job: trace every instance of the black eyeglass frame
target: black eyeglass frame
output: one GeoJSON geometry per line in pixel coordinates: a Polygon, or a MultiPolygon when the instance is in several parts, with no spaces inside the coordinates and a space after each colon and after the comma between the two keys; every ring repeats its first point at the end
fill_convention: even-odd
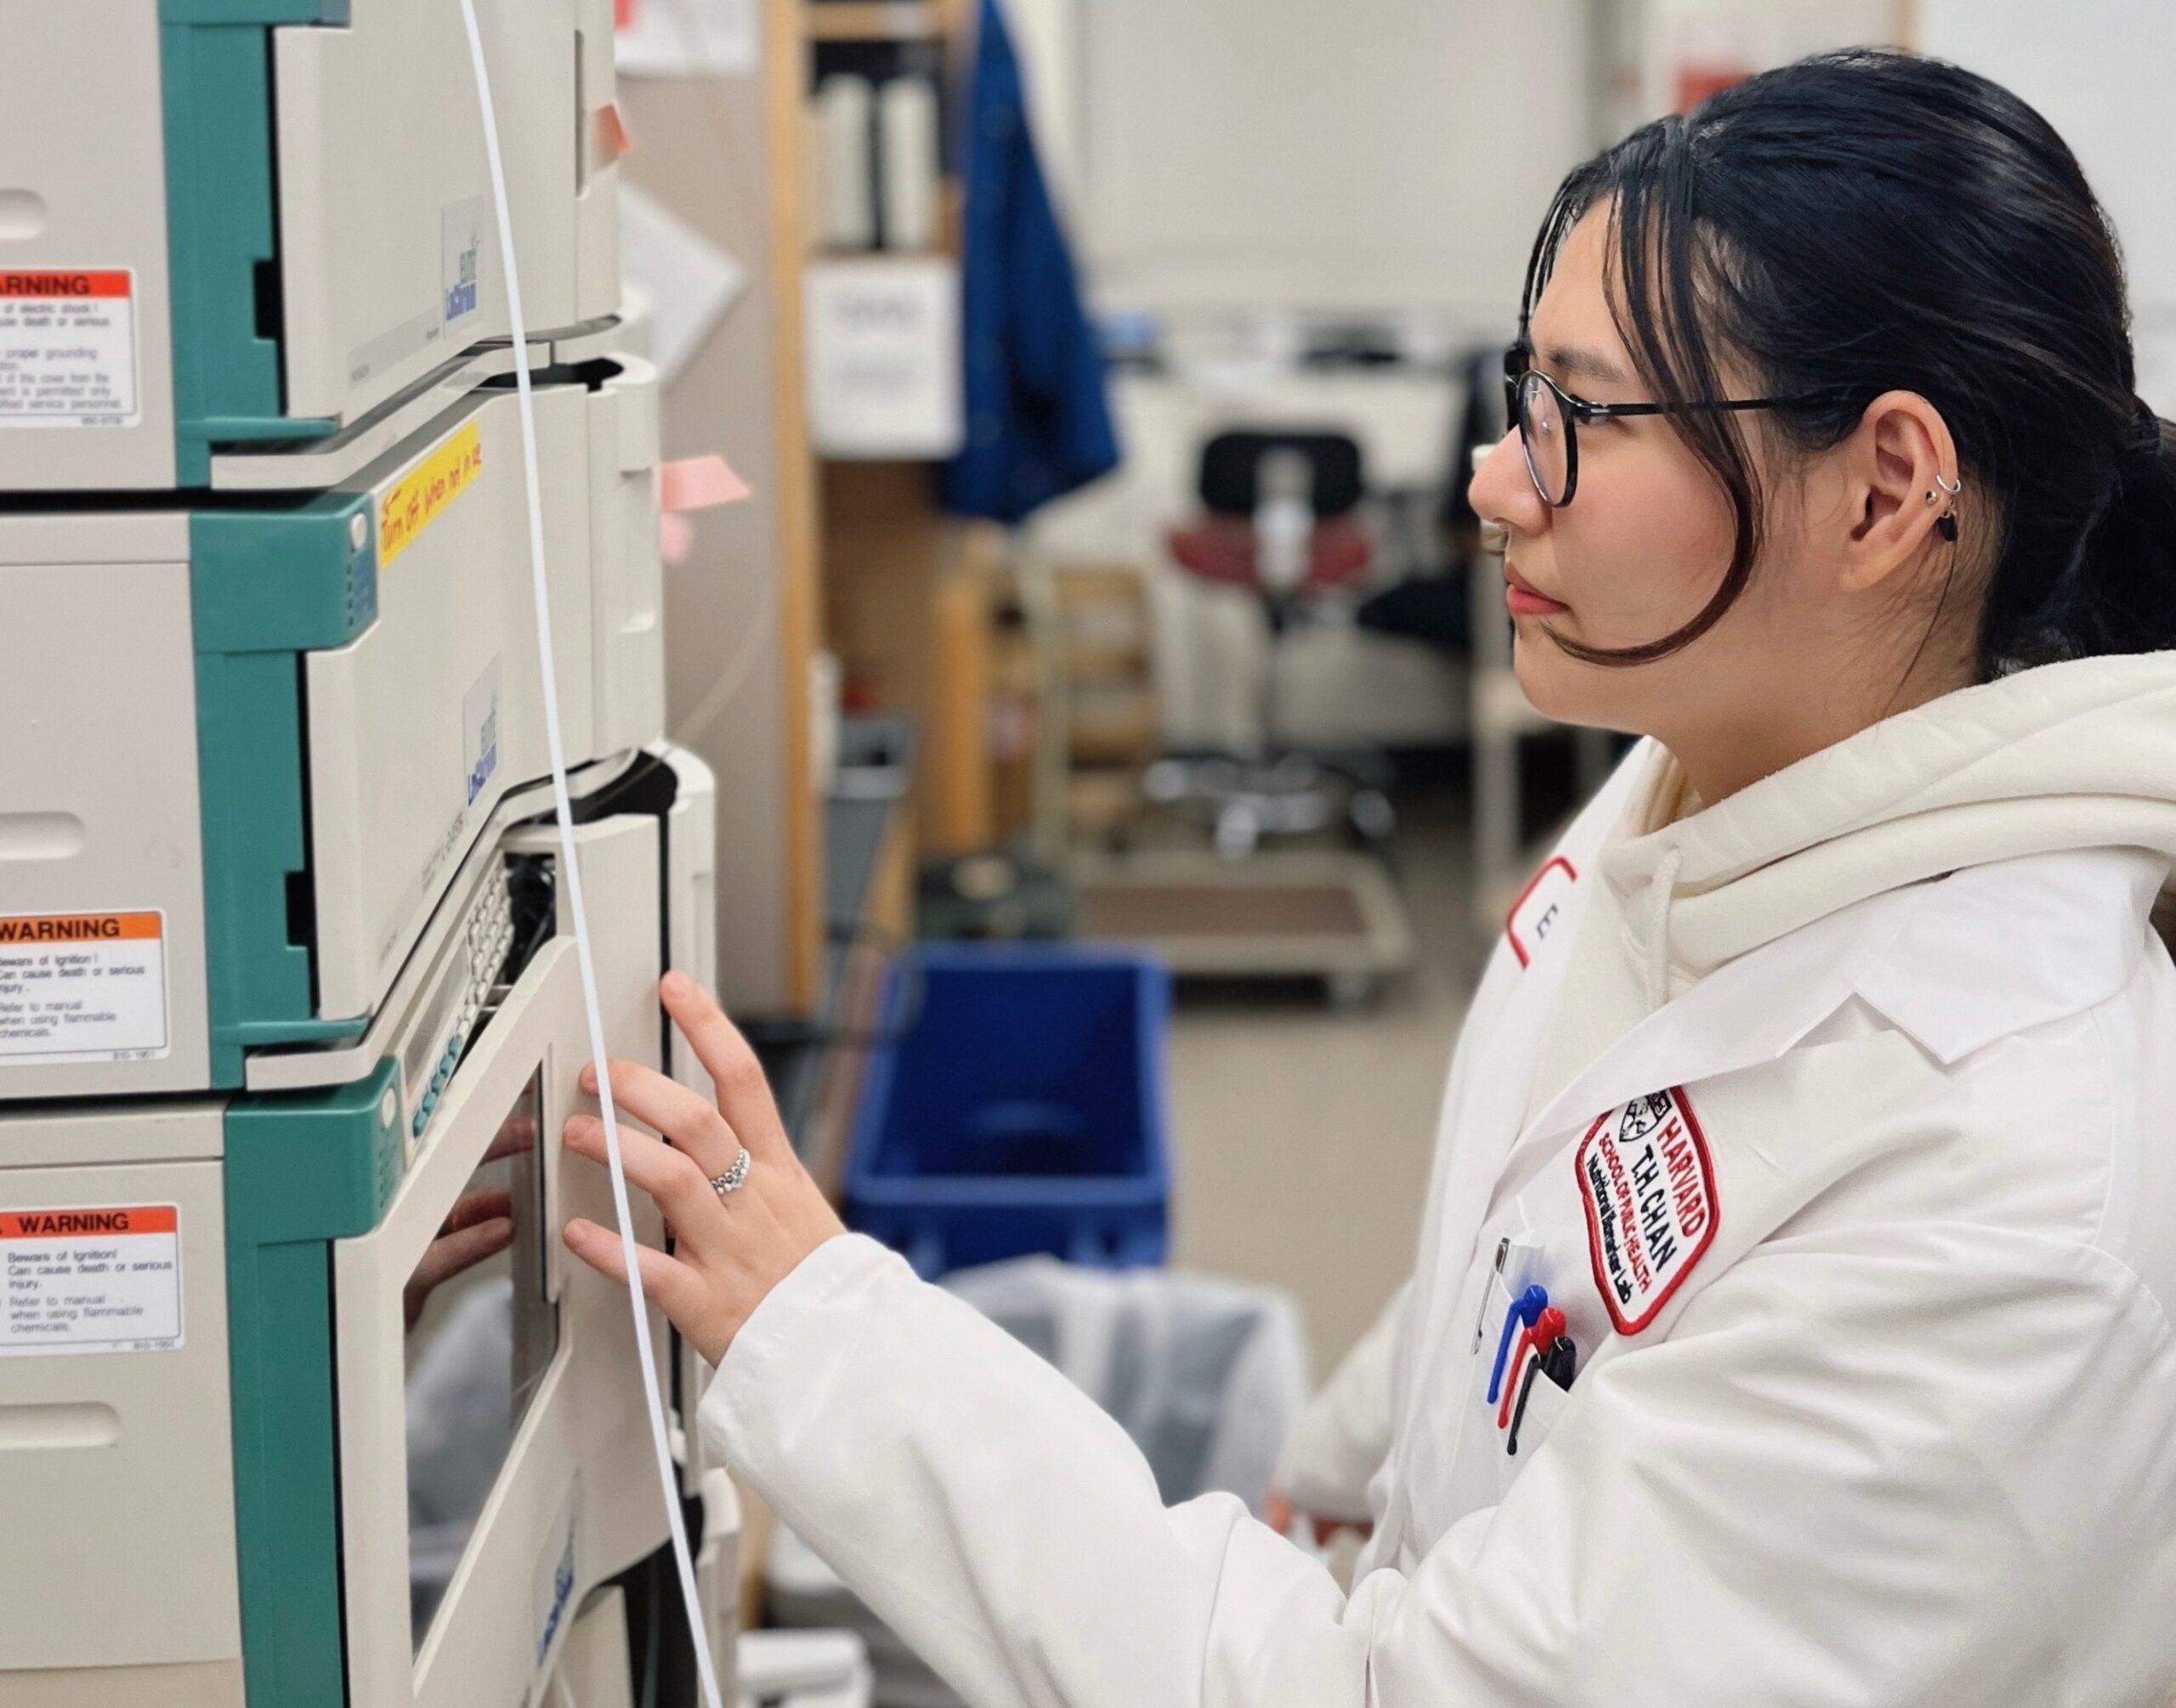
{"type": "Polygon", "coordinates": [[[1578,467],[1577,427],[1601,420],[1699,413],[1720,413],[1803,406],[1824,400],[1833,393],[1811,393],[1794,396],[1746,399],[1695,400],[1676,404],[1651,402],[1613,404],[1590,402],[1567,392],[1546,374],[1530,365],[1531,349],[1516,345],[1506,352],[1504,381],[1507,423],[1519,433],[1523,460],[1538,495],[1551,508],[1568,507],[1577,490],[1578,467]],[[1555,396],[1566,422],[1564,495],[1561,499],[1550,498],[1537,467],[1520,399],[1529,377],[1545,387],[1555,396]]]}

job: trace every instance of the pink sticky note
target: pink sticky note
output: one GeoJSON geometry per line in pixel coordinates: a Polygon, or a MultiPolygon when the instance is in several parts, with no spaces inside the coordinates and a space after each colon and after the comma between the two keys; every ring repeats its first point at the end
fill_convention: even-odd
{"type": "Polygon", "coordinates": [[[750,495],[750,488],[718,455],[711,455],[664,462],[660,469],[660,503],[666,512],[682,512],[716,506],[744,500],[750,495]]]}
{"type": "Polygon", "coordinates": [[[660,513],[659,519],[660,554],[665,564],[676,566],[686,561],[692,549],[695,535],[695,526],[682,514],[668,511],[660,513]]]}
{"type": "Polygon", "coordinates": [[[598,165],[607,164],[632,152],[634,143],[622,113],[616,102],[608,104],[598,110],[595,116],[598,165]]]}

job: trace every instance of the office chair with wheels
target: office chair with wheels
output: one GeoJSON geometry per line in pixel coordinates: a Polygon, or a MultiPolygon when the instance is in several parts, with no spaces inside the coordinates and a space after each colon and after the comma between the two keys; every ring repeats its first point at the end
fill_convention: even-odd
{"type": "Polygon", "coordinates": [[[1315,834],[1342,826],[1364,842],[1381,841],[1395,826],[1391,807],[1374,778],[1280,744],[1278,710],[1280,643],[1317,597],[1357,582],[1373,565],[1373,540],[1355,514],[1365,490],[1359,445],[1350,435],[1334,432],[1245,430],[1219,433],[1204,445],[1198,484],[1204,515],[1170,532],[1169,549],[1182,568],[1204,581],[1250,591],[1261,603],[1270,640],[1259,698],[1255,750],[1238,755],[1166,759],[1148,768],[1144,792],[1160,805],[1193,805],[1209,812],[1218,852],[1235,860],[1253,852],[1265,837],[1315,834]]]}

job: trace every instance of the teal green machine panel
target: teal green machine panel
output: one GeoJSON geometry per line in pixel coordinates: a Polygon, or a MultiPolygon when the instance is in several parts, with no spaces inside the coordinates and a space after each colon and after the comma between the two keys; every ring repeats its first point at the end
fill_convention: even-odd
{"type": "Polygon", "coordinates": [[[276,318],[278,256],[269,30],[281,25],[345,25],[348,0],[162,0],[159,14],[166,150],[178,484],[191,488],[209,484],[209,448],[215,443],[309,438],[331,433],[332,422],[286,418],[283,413],[276,318]]]}
{"type": "Polygon", "coordinates": [[[403,1151],[393,1062],[385,1061],[366,1080],[330,1090],[239,1100],[226,1112],[226,1207],[235,1504],[246,1685],[250,1708],[343,1708],[346,1700],[341,1595],[332,1242],[376,1227],[398,1185],[403,1151]]]}
{"type": "Polygon", "coordinates": [[[377,614],[377,569],[368,495],[332,493],[282,509],[201,510],[191,515],[191,572],[212,1085],[239,1087],[245,1049],[271,1044],[343,1040],[360,1036],[367,1017],[320,1019],[314,1010],[309,930],[307,783],[302,656],[309,650],[343,646],[366,630],[377,614]]]}

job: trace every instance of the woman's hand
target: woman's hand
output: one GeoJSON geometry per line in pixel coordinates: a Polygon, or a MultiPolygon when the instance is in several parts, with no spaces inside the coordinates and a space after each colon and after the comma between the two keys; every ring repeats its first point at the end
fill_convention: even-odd
{"type": "MultiPolygon", "coordinates": [[[[717,1106],[651,1068],[614,1059],[609,1068],[615,1106],[671,1140],[671,1146],[621,1124],[619,1137],[626,1179],[649,1193],[665,1213],[677,1245],[673,1255],[642,1247],[638,1253],[646,1292],[713,1367],[762,1300],[816,1247],[846,1230],[793,1152],[755,1053],[708,993],[677,971],[660,984],[664,1005],[717,1087],[717,1106]],[[744,1145],[751,1156],[745,1185],[722,1196],[710,1183],[731,1168],[744,1145]]],[[[615,1281],[626,1283],[622,1247],[617,1231],[575,1218],[565,1228],[566,1244],[578,1258],[615,1281]]],[[[602,1120],[578,1115],[563,1129],[566,1148],[603,1165],[607,1155],[602,1120]]],[[[594,1067],[587,1066],[581,1077],[585,1089],[596,1093],[594,1067]]]]}
{"type": "MultiPolygon", "coordinates": [[[[504,1185],[490,1185],[466,1193],[456,1202],[404,1290],[405,1330],[414,1331],[435,1287],[507,1249],[513,1242],[514,1230],[513,1195],[504,1185]]],[[[504,1122],[479,1165],[479,1172],[505,1157],[533,1150],[536,1141],[535,1122],[524,1116],[513,1116],[504,1122]]]]}
{"type": "Polygon", "coordinates": [[[466,1194],[456,1202],[404,1288],[404,1325],[411,1332],[416,1326],[435,1288],[506,1249],[512,1244],[514,1229],[511,1194],[502,1187],[466,1194]]]}

